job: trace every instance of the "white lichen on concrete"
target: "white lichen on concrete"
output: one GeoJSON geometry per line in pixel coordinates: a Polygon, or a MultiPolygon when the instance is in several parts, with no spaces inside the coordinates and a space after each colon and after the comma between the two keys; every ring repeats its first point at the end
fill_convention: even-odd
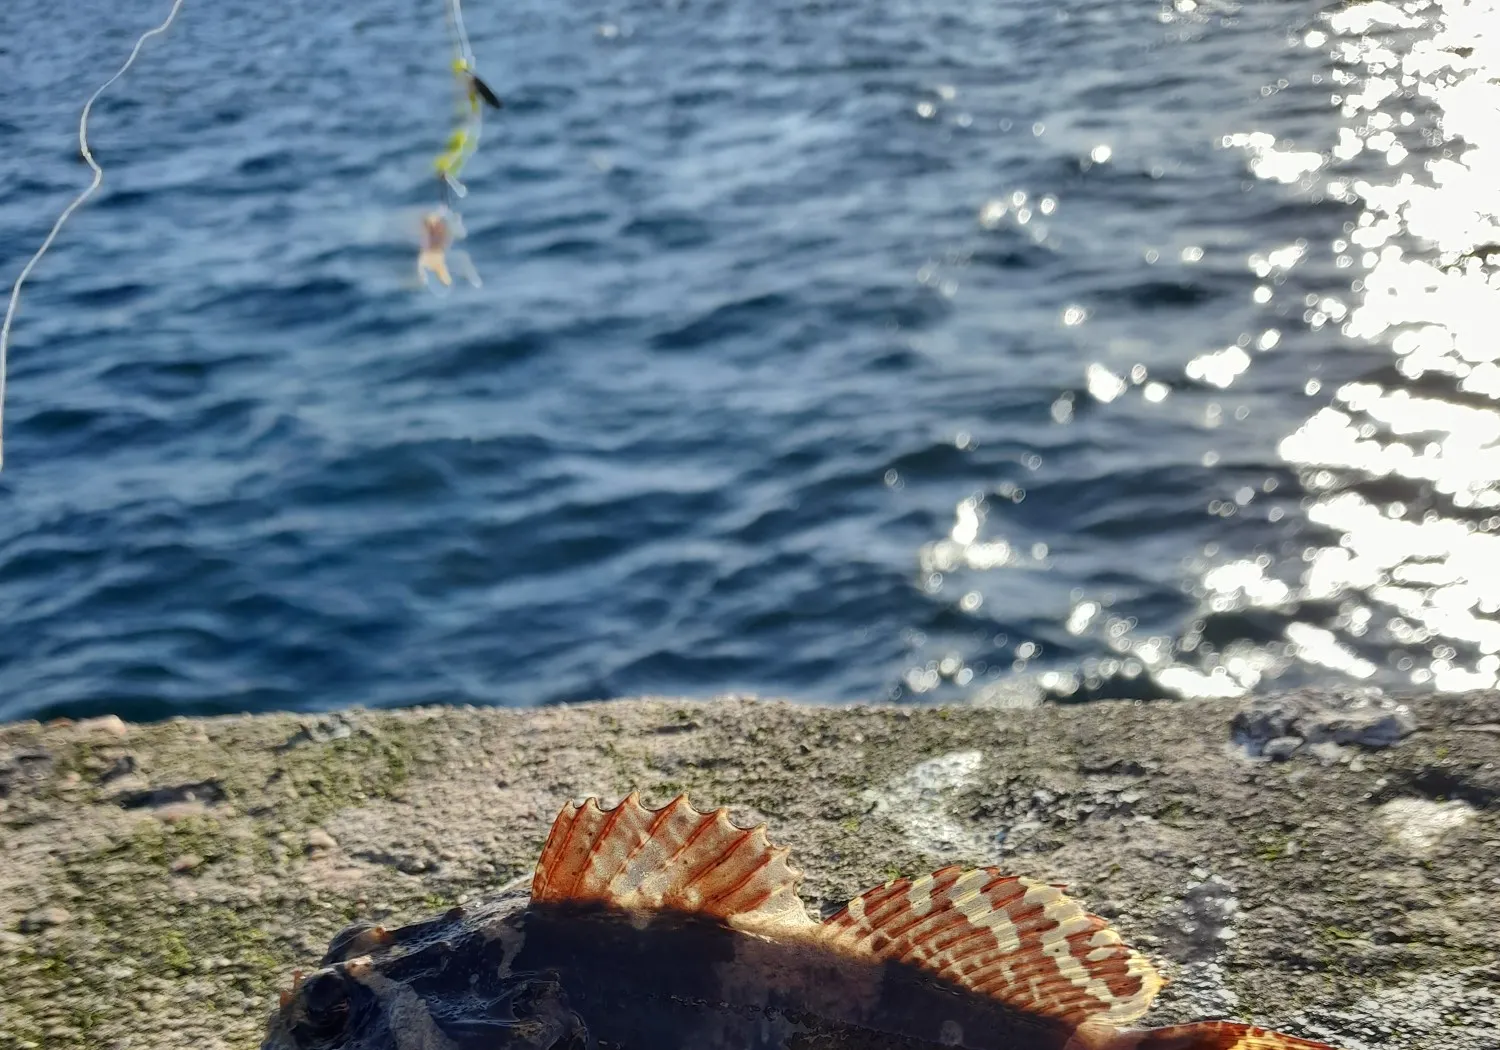
{"type": "Polygon", "coordinates": [[[995,852],[994,841],[984,834],[964,826],[950,815],[948,808],[952,797],[976,781],[984,756],[979,750],[954,751],[924,761],[889,781],[882,788],[866,791],[866,798],[874,804],[873,815],[884,816],[898,826],[912,847],[931,856],[981,862],[991,860],[995,852]]]}
{"type": "Polygon", "coordinates": [[[1424,856],[1430,853],[1447,833],[1464,825],[1474,818],[1476,810],[1467,803],[1459,800],[1437,802],[1420,798],[1398,798],[1385,803],[1376,812],[1377,818],[1391,837],[1414,854],[1424,856]]]}

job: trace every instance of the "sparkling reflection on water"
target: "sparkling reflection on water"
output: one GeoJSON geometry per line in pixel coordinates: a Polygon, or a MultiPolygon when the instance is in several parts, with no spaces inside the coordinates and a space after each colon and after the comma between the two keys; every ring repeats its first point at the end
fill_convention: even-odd
{"type": "MultiPolygon", "coordinates": [[[[1287,352],[1284,329],[1297,328],[1318,355],[1348,351],[1351,368],[1310,364],[1304,390],[1312,414],[1279,441],[1275,450],[1284,468],[1208,500],[1207,513],[1226,518],[1226,539],[1184,563],[1198,608],[1175,635],[1143,635],[1125,597],[1076,591],[1064,627],[1069,637],[1102,639],[1115,656],[1037,675],[1041,691],[988,686],[991,701],[1019,703],[1130,692],[1233,696],[1280,682],[1335,677],[1362,684],[1455,690],[1500,684],[1500,156],[1500,9],[1495,0],[1389,3],[1378,0],[1327,11],[1294,28],[1287,44],[1326,59],[1303,86],[1337,111],[1336,139],[1304,142],[1257,127],[1223,135],[1221,149],[1238,152],[1254,181],[1283,186],[1305,204],[1343,206],[1350,216],[1340,236],[1269,245],[1244,257],[1255,305],[1282,319],[1189,359],[1177,377],[1096,362],[1086,365],[1080,391],[1062,393],[1052,410],[1054,424],[1069,426],[1080,404],[1108,405],[1136,395],[1141,406],[1162,406],[1174,391],[1208,395],[1201,422],[1210,429],[1249,416],[1255,393],[1236,395],[1262,363],[1287,352]],[[1239,551],[1227,520],[1258,510],[1258,522],[1288,527],[1287,542],[1239,551]],[[1298,279],[1311,266],[1337,281],[1298,279]]],[[[1046,544],[1017,549],[989,519],[1026,494],[1009,484],[959,501],[950,534],[923,547],[919,567],[931,591],[956,572],[967,581],[1046,567],[1046,544]]],[[[912,695],[970,683],[975,668],[955,653],[916,661],[902,685],[912,695]]],[[[979,226],[1037,226],[1060,205],[1052,196],[1035,202],[1020,192],[985,204],[979,226]]],[[[1224,15],[1187,0],[1164,6],[1161,21],[1188,25],[1224,15]]],[[[997,587],[965,581],[957,606],[973,613],[997,587]]],[[[1014,646],[1011,670],[1023,673],[1044,647],[1026,640],[1014,646]]],[[[1063,310],[1062,326],[1088,325],[1091,316],[1081,305],[1063,310]]],[[[1182,265],[1200,262],[1204,249],[1190,244],[1179,252],[1182,265]]],[[[1270,79],[1260,92],[1269,97],[1290,87],[1287,79],[1270,79]]],[[[1089,160],[1107,163],[1112,148],[1100,144],[1089,160]]],[[[1202,465],[1215,467],[1223,453],[1209,448],[1202,465]]]]}
{"type": "Polygon", "coordinates": [[[1339,63],[1337,100],[1346,123],[1331,153],[1330,191],[1355,195],[1362,209],[1354,228],[1331,246],[1341,265],[1356,274],[1348,317],[1328,311],[1349,338],[1386,343],[1394,356],[1394,374],[1343,384],[1332,401],[1280,445],[1282,455],[1301,470],[1313,500],[1307,515],[1335,538],[1309,552],[1299,589],[1305,600],[1340,602],[1338,617],[1327,624],[1303,625],[1299,656],[1367,679],[1383,670],[1359,654],[1362,639],[1385,639],[1400,678],[1446,690],[1495,685],[1500,675],[1500,431],[1500,344],[1494,333],[1500,310],[1500,101],[1500,5],[1450,2],[1426,4],[1363,4],[1330,16],[1326,33],[1339,63]],[[1431,138],[1412,135],[1417,107],[1436,109],[1431,138]],[[1392,37],[1429,21],[1434,31],[1401,44],[1392,37]]]}
{"type": "MultiPolygon", "coordinates": [[[[1500,655],[1494,588],[1500,355],[1493,340],[1498,111],[1494,5],[1315,0],[843,4],[748,0],[710,7],[623,0],[607,13],[545,3],[473,12],[476,46],[508,96],[463,209],[485,290],[441,302],[405,288],[414,248],[397,217],[432,200],[428,172],[450,96],[442,25],[421,5],[364,1],[274,10],[243,2],[198,6],[99,107],[95,139],[110,176],[30,285],[19,328],[0,503],[0,718],[467,702],[525,705],[626,695],[757,691],[812,700],[1012,700],[1233,693],[1329,681],[1450,688],[1496,680],[1500,655]]],[[[4,0],[0,29],[0,269],[13,275],[77,185],[77,96],[141,29],[131,5],[4,0]]]]}

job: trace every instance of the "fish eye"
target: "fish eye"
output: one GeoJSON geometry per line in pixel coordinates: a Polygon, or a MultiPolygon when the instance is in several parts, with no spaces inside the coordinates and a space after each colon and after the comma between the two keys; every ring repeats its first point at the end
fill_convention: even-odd
{"type": "Polygon", "coordinates": [[[296,1026],[297,1039],[305,1045],[310,1042],[330,1040],[340,1034],[348,1023],[350,1012],[350,998],[345,979],[335,971],[326,971],[309,979],[301,988],[304,1020],[296,1026]]]}
{"type": "Polygon", "coordinates": [[[345,927],[334,936],[320,964],[326,966],[346,961],[355,954],[359,954],[355,947],[364,948],[363,942],[368,938],[365,936],[378,929],[375,925],[367,922],[355,922],[345,927]]]}

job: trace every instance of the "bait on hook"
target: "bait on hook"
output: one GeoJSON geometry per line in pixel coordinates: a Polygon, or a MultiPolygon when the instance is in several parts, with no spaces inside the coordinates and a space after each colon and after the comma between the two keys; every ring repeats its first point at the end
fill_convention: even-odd
{"type": "MultiPolygon", "coordinates": [[[[452,275],[446,257],[454,241],[464,236],[462,223],[453,207],[454,200],[465,197],[468,191],[460,178],[461,170],[477,150],[482,130],[484,108],[502,109],[503,101],[478,75],[462,17],[461,0],[447,0],[448,25],[455,52],[451,68],[458,84],[462,122],[450,135],[434,164],[440,181],[440,204],[423,217],[417,267],[419,278],[430,287],[432,278],[445,288],[452,285],[452,275]]],[[[477,272],[466,255],[453,251],[454,264],[471,284],[478,287],[480,282],[477,272]]]]}
{"type": "MultiPolygon", "coordinates": [[[[452,199],[467,195],[459,173],[478,148],[484,107],[502,109],[502,100],[477,74],[463,19],[460,0],[446,0],[448,26],[456,54],[451,67],[461,90],[463,123],[450,135],[435,164],[440,178],[440,204],[423,218],[417,269],[423,283],[431,287],[432,278],[445,287],[451,286],[455,269],[474,286],[480,286],[479,276],[465,253],[452,249],[453,243],[464,236],[463,224],[451,206],[452,199]]],[[[148,39],[165,34],[175,21],[186,0],[174,0],[163,22],[141,34],[121,67],[91,94],[81,112],[78,128],[80,154],[93,173],[89,184],[61,211],[37,251],[26,262],[12,286],[0,330],[0,469],[4,462],[3,427],[10,338],[23,287],[68,220],[100,188],[104,172],[92,154],[88,138],[88,123],[92,110],[102,94],[130,70],[148,39]]]]}

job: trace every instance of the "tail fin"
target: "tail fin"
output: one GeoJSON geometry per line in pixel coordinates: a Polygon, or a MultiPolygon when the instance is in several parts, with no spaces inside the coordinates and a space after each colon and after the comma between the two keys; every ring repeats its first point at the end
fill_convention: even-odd
{"type": "Polygon", "coordinates": [[[1222,1021],[1207,1021],[1119,1034],[1107,1044],[1108,1050],[1336,1050],[1326,1044],[1287,1035],[1244,1024],[1222,1021]]]}

